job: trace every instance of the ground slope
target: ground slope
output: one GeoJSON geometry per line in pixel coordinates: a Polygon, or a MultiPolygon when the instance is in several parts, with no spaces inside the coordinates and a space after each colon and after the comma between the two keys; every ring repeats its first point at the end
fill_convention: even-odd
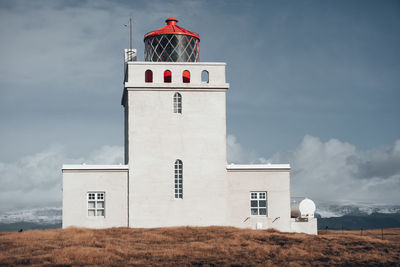
{"type": "Polygon", "coordinates": [[[99,230],[93,230],[76,228],[49,230],[38,230],[19,233],[0,233],[0,266],[29,264],[36,265],[66,266],[71,265],[112,265],[116,266],[129,265],[198,265],[209,266],[214,265],[233,266],[276,265],[285,266],[289,265],[296,266],[305,265],[398,266],[400,262],[400,229],[385,229],[384,241],[379,231],[364,232],[362,237],[360,231],[347,231],[341,232],[323,231],[317,236],[301,234],[282,233],[271,230],[248,230],[229,227],[175,227],[173,228],[139,229],[119,228],[99,230]]]}

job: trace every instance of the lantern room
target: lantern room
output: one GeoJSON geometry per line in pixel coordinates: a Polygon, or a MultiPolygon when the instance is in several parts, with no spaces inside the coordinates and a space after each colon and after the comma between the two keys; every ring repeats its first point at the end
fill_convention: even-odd
{"type": "Polygon", "coordinates": [[[178,20],[174,18],[168,18],[166,21],[167,25],[155,31],[146,34],[144,38],[145,46],[145,51],[144,53],[145,61],[166,62],[199,62],[199,47],[200,37],[197,33],[185,29],[177,25],[178,20]]]}

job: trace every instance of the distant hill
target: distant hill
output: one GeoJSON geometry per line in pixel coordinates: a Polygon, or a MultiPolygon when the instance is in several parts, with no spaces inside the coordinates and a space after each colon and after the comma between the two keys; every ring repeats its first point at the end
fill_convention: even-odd
{"type": "Polygon", "coordinates": [[[35,230],[54,229],[61,228],[62,226],[61,221],[60,223],[50,224],[43,223],[23,222],[17,222],[13,223],[0,223],[0,232],[16,232],[20,230],[20,229],[27,230],[35,230]]]}
{"type": "Polygon", "coordinates": [[[339,217],[323,218],[318,218],[318,229],[321,230],[327,228],[331,230],[342,230],[340,229],[349,230],[360,230],[361,228],[366,229],[392,228],[400,228],[400,213],[387,214],[381,213],[373,213],[369,215],[347,215],[339,217]]]}

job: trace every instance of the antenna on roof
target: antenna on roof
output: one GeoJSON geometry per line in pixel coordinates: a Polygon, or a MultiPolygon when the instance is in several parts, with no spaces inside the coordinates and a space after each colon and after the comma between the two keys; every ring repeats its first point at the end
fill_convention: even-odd
{"type": "Polygon", "coordinates": [[[171,17],[173,17],[173,5],[171,3],[171,17]]]}
{"type": "Polygon", "coordinates": [[[130,35],[130,44],[129,48],[131,52],[132,50],[132,17],[130,17],[129,22],[129,24],[124,24],[125,27],[128,27],[129,25],[130,35]]]}

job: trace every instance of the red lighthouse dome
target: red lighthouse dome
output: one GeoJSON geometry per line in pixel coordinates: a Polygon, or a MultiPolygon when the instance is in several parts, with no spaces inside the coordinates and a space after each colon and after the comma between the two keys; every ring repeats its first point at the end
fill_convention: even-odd
{"type": "Polygon", "coordinates": [[[145,48],[145,61],[183,62],[199,62],[199,48],[200,36],[195,32],[187,30],[177,25],[178,20],[174,18],[168,18],[166,21],[167,25],[155,31],[149,32],[144,36],[145,48]]]}

